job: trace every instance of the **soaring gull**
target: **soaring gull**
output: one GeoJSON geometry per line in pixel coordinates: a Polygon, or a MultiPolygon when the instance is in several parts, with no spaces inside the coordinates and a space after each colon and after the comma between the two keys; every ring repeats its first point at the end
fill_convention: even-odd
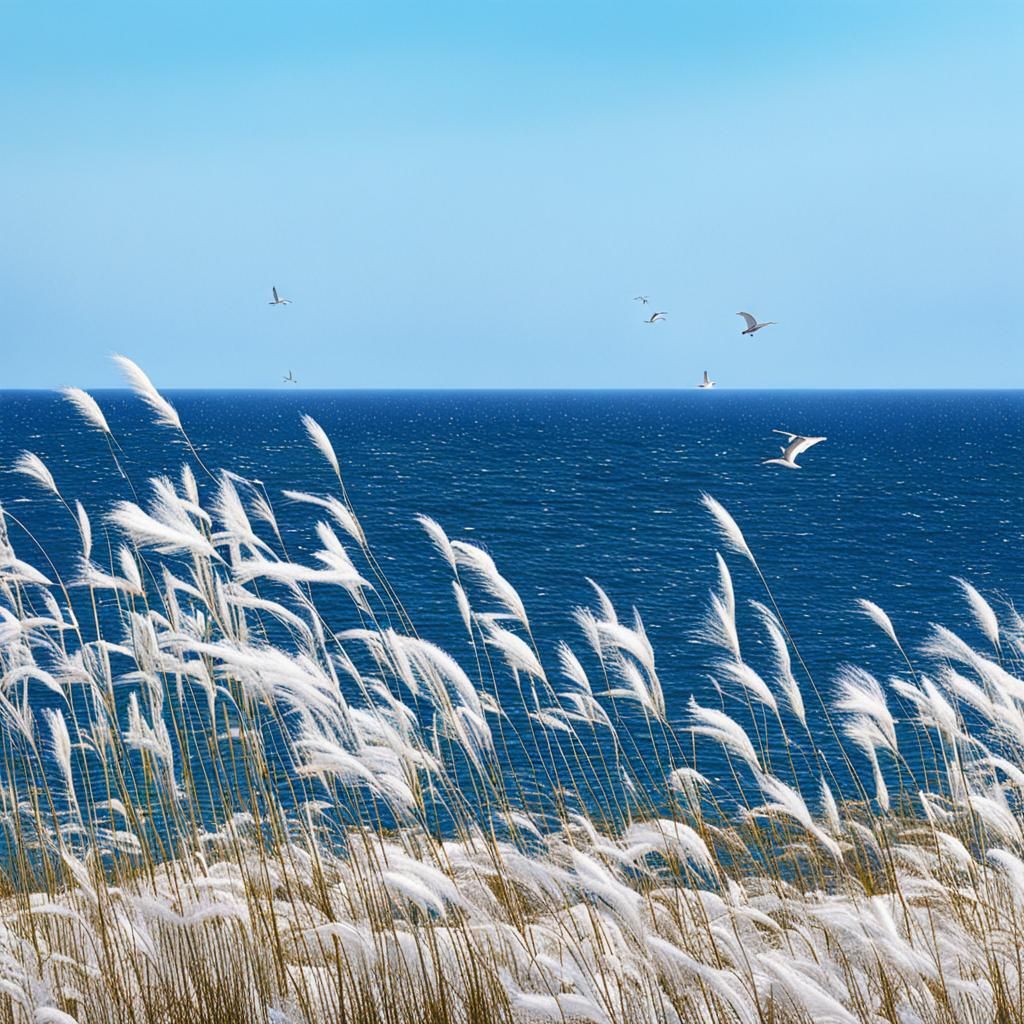
{"type": "Polygon", "coordinates": [[[782,430],[775,429],[772,431],[787,437],[789,444],[781,448],[782,457],[766,460],[762,464],[769,465],[780,465],[790,469],[802,469],[796,460],[804,451],[821,442],[826,441],[827,437],[809,437],[795,434],[782,430]]]}
{"type": "Polygon", "coordinates": [[[740,333],[743,335],[752,335],[763,328],[776,323],[772,321],[764,322],[758,322],[754,316],[747,312],[739,312],[736,314],[743,318],[746,324],[746,328],[740,333]]]}

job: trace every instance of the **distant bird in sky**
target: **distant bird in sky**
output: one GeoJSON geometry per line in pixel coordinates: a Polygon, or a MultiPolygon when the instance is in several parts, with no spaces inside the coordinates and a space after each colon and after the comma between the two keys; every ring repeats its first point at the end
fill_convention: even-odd
{"type": "Polygon", "coordinates": [[[652,314],[650,318],[643,322],[647,324],[652,324],[666,319],[668,313],[663,311],[664,312],[656,312],[652,314]]]}
{"type": "Polygon", "coordinates": [[[746,324],[746,328],[740,333],[743,335],[752,335],[763,328],[776,323],[772,321],[764,322],[758,322],[756,318],[747,312],[739,312],[736,314],[743,318],[746,324]]]}
{"type": "Polygon", "coordinates": [[[290,369],[287,376],[283,378],[283,382],[296,384],[299,382],[294,377],[290,369]]]}
{"type": "Polygon", "coordinates": [[[645,295],[639,295],[634,297],[634,301],[639,301],[643,304],[648,304],[649,300],[649,296],[645,295]]]}
{"type": "Polygon", "coordinates": [[[796,460],[804,451],[821,442],[826,441],[827,437],[808,437],[795,434],[782,430],[774,429],[773,432],[781,434],[787,437],[789,442],[787,446],[781,448],[782,457],[763,461],[764,465],[780,465],[792,469],[801,469],[796,460]]]}
{"type": "Polygon", "coordinates": [[[715,387],[716,381],[710,380],[707,369],[703,371],[703,381],[698,386],[697,388],[708,389],[715,387]]]}
{"type": "Polygon", "coordinates": [[[273,298],[267,303],[273,305],[290,304],[291,300],[279,296],[276,286],[272,286],[272,290],[273,298]]]}

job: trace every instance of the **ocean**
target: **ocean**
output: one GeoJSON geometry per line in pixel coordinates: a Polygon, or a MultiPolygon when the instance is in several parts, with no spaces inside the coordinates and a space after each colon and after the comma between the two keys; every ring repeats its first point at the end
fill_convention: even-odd
{"type": "MultiPolygon", "coordinates": [[[[748,601],[767,597],[750,564],[725,549],[699,497],[705,491],[719,500],[740,524],[814,680],[828,702],[835,673],[846,663],[862,665],[883,680],[906,667],[884,635],[854,605],[860,597],[884,607],[910,653],[924,641],[933,622],[943,622],[977,645],[984,644],[954,577],[964,577],[996,602],[1020,600],[1024,565],[1024,392],[502,392],[290,391],[166,392],[206,464],[262,481],[275,502],[285,542],[294,560],[309,562],[318,546],[314,509],[282,498],[283,489],[333,493],[333,474],[306,436],[299,417],[308,412],[323,425],[338,452],[348,492],[379,561],[421,635],[466,661],[472,656],[451,590],[450,571],[414,518],[429,514],[449,535],[484,547],[523,597],[535,639],[557,683],[556,642],[586,649],[573,610],[596,602],[589,578],[604,588],[625,622],[638,613],[653,646],[671,724],[686,727],[688,697],[715,702],[715,651],[699,638],[711,590],[718,586],[715,551],[722,550],[734,574],[744,656],[756,664],[768,654],[748,601]],[[828,437],[801,457],[801,471],[762,465],[784,440],[773,429],[828,437]]],[[[101,519],[113,500],[133,497],[114,468],[103,435],[84,427],[78,413],[55,393],[0,393],[0,493],[17,553],[43,570],[72,578],[79,537],[65,507],[31,481],[8,470],[23,449],[40,455],[68,501],[80,500],[93,518],[97,550],[106,550],[101,519]]],[[[123,450],[124,467],[143,496],[149,476],[176,473],[189,454],[175,432],[153,424],[147,408],[127,391],[94,392],[123,450]]],[[[358,625],[346,600],[324,590],[321,606],[337,631],[358,625]]]]}

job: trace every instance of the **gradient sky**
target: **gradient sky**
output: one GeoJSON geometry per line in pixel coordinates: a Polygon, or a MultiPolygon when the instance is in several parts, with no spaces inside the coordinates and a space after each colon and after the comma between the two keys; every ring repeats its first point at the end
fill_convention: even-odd
{"type": "Polygon", "coordinates": [[[1022,137],[1024,3],[882,0],[641,2],[307,3],[43,3],[0,3],[0,85],[4,123],[0,154],[0,387],[109,386],[119,381],[106,356],[120,350],[139,361],[159,386],[276,387],[288,368],[306,385],[332,387],[680,387],[695,384],[705,366],[721,384],[740,387],[1024,387],[1020,292],[1024,230],[1024,143],[1022,137]],[[740,337],[739,308],[781,322],[752,339],[740,337]],[[639,292],[671,315],[664,325],[642,326],[639,292]],[[274,282],[295,304],[271,308],[266,301],[274,282]]]}

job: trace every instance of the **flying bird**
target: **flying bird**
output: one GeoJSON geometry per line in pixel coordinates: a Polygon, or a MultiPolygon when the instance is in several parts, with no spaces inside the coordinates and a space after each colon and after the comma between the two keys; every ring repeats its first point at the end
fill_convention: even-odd
{"type": "Polygon", "coordinates": [[[781,447],[782,457],[766,460],[762,464],[769,465],[780,465],[792,469],[802,469],[796,460],[804,451],[821,442],[826,441],[827,437],[808,437],[795,434],[782,430],[774,429],[773,432],[786,436],[788,440],[788,445],[781,447]]]}
{"type": "Polygon", "coordinates": [[[294,377],[290,369],[287,376],[283,378],[283,382],[288,383],[292,383],[296,384],[299,382],[294,377]]]}
{"type": "Polygon", "coordinates": [[[651,315],[651,317],[643,322],[647,324],[652,324],[666,319],[668,313],[663,311],[664,312],[656,312],[651,315]]]}
{"type": "Polygon", "coordinates": [[[646,295],[639,295],[634,297],[634,301],[641,301],[641,303],[646,305],[649,301],[649,297],[646,295]]]}
{"type": "Polygon", "coordinates": [[[710,379],[707,370],[704,370],[703,375],[703,381],[696,387],[703,389],[709,389],[715,387],[716,382],[710,379]]]}
{"type": "Polygon", "coordinates": [[[276,286],[272,286],[272,290],[273,298],[267,303],[273,305],[290,304],[291,300],[279,296],[276,286]]]}
{"type": "Polygon", "coordinates": [[[743,318],[746,324],[746,328],[740,333],[743,335],[752,335],[763,328],[776,323],[772,321],[764,322],[758,322],[756,318],[747,312],[739,312],[736,314],[743,318]]]}

